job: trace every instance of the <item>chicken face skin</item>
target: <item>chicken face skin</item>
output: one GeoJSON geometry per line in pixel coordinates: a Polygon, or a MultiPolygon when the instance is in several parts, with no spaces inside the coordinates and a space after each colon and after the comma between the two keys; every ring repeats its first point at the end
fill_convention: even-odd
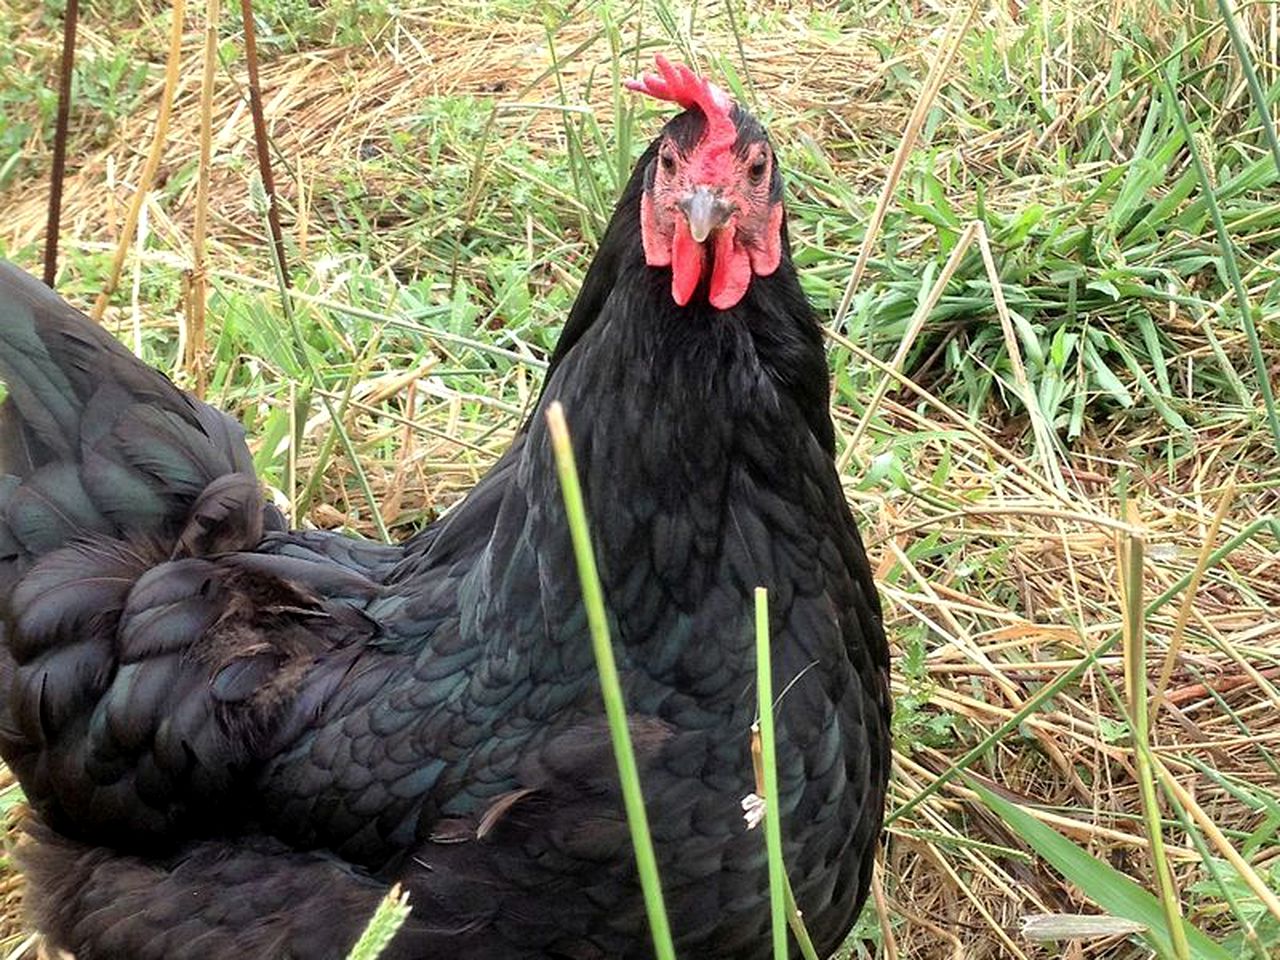
{"type": "Polygon", "coordinates": [[[678,305],[687,306],[706,279],[706,299],[718,310],[729,310],[741,300],[753,278],[772,275],[781,261],[782,183],[771,145],[762,126],[718,89],[683,69],[658,61],[665,75],[636,82],[635,88],[652,95],[700,106],[673,119],[663,130],[657,155],[648,163],[641,203],[641,235],[647,265],[672,268],[671,296],[678,305]]]}

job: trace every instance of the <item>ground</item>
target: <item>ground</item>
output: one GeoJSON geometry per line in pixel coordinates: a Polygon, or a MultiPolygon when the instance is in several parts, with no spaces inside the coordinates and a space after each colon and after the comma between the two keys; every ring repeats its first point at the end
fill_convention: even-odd
{"type": "MultiPolygon", "coordinates": [[[[263,94],[280,198],[291,309],[282,307],[256,178],[239,8],[222,13],[210,128],[207,339],[201,344],[189,318],[200,138],[202,5],[185,12],[177,89],[165,144],[104,320],[143,356],[245,421],[263,477],[300,522],[399,537],[457,500],[504,448],[536,391],[546,358],[627,171],[664,111],[622,93],[619,82],[662,50],[724,80],[768,125],[787,170],[792,239],[807,289],[828,326],[841,469],[882,585],[894,652],[896,759],[882,878],[850,950],[890,958],[1273,956],[1280,947],[1280,810],[1276,798],[1280,703],[1280,431],[1267,390],[1280,358],[1280,177],[1266,130],[1279,76],[1277,6],[1247,7],[1235,48],[1218,7],[1201,3],[875,3],[679,4],[255,0],[263,94]],[[1047,913],[1142,919],[1076,940],[1023,922],[1047,913]],[[1180,910],[1226,952],[1192,935],[1182,954],[1161,906],[1180,910]]],[[[95,0],[82,12],[57,288],[87,309],[102,289],[154,136],[173,6],[153,0],[95,0]]],[[[0,1],[0,253],[38,271],[47,206],[61,9],[25,0],[0,1]]],[[[2,956],[25,955],[20,877],[5,872],[2,956]]],[[[14,825],[22,808],[13,785],[0,795],[14,825]]]]}

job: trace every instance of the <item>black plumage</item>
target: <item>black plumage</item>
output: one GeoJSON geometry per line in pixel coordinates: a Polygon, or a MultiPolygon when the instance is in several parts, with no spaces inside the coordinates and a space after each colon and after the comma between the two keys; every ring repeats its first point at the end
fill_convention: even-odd
{"type": "MultiPolygon", "coordinates": [[[[79,958],[342,957],[391,882],[407,888],[414,910],[389,956],[503,960],[649,957],[650,948],[543,411],[552,399],[564,403],[573,433],[674,931],[683,957],[745,959],[768,955],[764,837],[745,826],[739,801],[754,789],[748,738],[754,711],[751,590],[771,590],[781,798],[785,851],[798,901],[821,950],[835,947],[865,900],[889,767],[887,652],[872,575],[835,472],[821,333],[799,286],[782,227],[782,263],[725,310],[707,302],[707,279],[684,307],[672,301],[672,270],[648,265],[640,241],[641,196],[652,181],[661,137],[638,162],[568,320],[537,408],[509,451],[458,507],[404,545],[382,546],[324,533],[291,531],[262,499],[238,426],[172,386],[31,277],[0,265],[0,373],[10,392],[0,414],[0,744],[39,816],[24,858],[39,926],[79,958]]],[[[704,119],[693,110],[670,122],[663,137],[694,144],[704,119]]],[[[753,119],[735,109],[740,152],[765,138],[753,119]]]]}

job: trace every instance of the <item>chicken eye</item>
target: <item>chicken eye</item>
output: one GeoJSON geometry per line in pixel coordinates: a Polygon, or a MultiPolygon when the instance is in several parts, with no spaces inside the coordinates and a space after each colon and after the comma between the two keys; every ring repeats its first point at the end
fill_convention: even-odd
{"type": "Polygon", "coordinates": [[[674,173],[676,166],[676,160],[673,154],[668,150],[665,149],[660,152],[659,157],[660,163],[663,171],[668,174],[674,173]]]}
{"type": "Polygon", "coordinates": [[[748,169],[749,176],[753,182],[758,183],[762,180],[765,175],[768,165],[766,154],[760,154],[757,158],[753,160],[748,169]]]}

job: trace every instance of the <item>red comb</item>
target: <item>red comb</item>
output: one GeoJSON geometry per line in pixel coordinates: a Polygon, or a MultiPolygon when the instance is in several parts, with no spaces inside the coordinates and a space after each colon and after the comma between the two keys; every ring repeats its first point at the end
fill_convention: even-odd
{"type": "Polygon", "coordinates": [[[686,65],[673,65],[659,53],[655,58],[658,73],[624,81],[627,88],[666,101],[674,102],[687,109],[698,108],[707,120],[706,142],[717,147],[728,148],[736,141],[737,131],[730,117],[733,101],[726,91],[700,77],[686,65]]]}

